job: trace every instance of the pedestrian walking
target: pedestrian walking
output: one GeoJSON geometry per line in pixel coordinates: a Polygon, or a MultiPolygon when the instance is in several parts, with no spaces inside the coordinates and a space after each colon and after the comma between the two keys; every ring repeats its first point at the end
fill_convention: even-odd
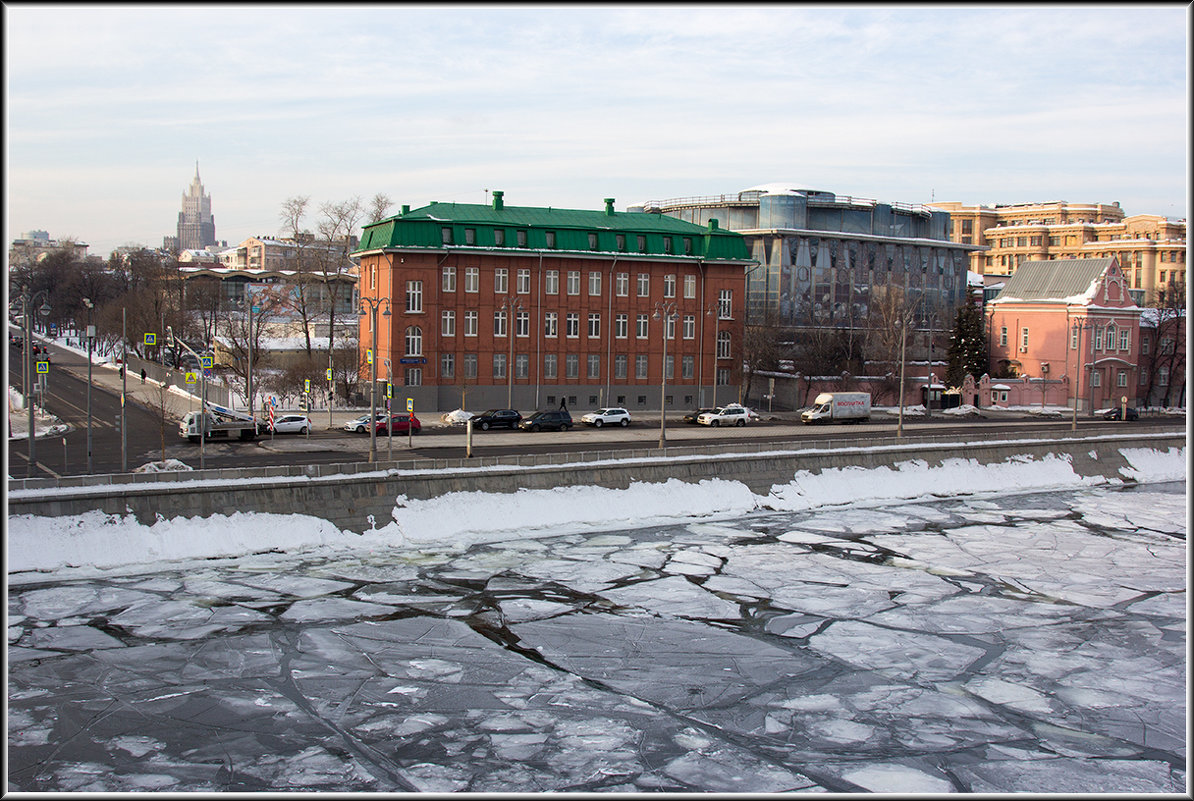
{"type": "Polygon", "coordinates": [[[141,371],[140,376],[141,383],[144,384],[146,380],[147,374],[146,369],[143,368],[141,371]]]}

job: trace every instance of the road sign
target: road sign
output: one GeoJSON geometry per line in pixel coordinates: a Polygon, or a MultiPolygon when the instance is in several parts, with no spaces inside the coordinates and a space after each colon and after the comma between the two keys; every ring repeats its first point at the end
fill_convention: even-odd
{"type": "Polygon", "coordinates": [[[200,356],[200,366],[205,369],[211,369],[213,366],[213,357],[209,356],[200,356]]]}
{"type": "Polygon", "coordinates": [[[372,366],[373,362],[373,353],[372,349],[367,349],[367,358],[366,363],[372,366]]]}
{"type": "Polygon", "coordinates": [[[194,372],[187,372],[185,375],[185,383],[192,385],[198,382],[198,374],[194,372]]]}
{"type": "Polygon", "coordinates": [[[326,368],[326,380],[330,382],[333,380],[333,372],[332,368],[326,368]]]}
{"type": "Polygon", "coordinates": [[[304,392],[309,392],[310,390],[310,379],[304,379],[304,392]]]}
{"type": "Polygon", "coordinates": [[[156,334],[148,332],[144,334],[144,344],[148,346],[156,345],[156,334]]]}
{"type": "Polygon", "coordinates": [[[387,381],[386,388],[386,398],[393,398],[393,385],[387,381]]]}
{"type": "Polygon", "coordinates": [[[408,413],[413,412],[413,399],[407,397],[406,402],[406,409],[408,413]]]}
{"type": "Polygon", "coordinates": [[[36,364],[36,372],[39,374],[48,374],[49,370],[49,362],[45,361],[38,361],[36,364]]]}

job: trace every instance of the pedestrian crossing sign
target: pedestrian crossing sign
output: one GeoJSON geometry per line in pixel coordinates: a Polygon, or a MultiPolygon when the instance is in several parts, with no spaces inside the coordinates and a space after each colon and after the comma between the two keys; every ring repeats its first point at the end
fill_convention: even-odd
{"type": "Polygon", "coordinates": [[[192,385],[197,383],[197,374],[193,372],[187,372],[185,375],[185,383],[192,385]]]}
{"type": "Polygon", "coordinates": [[[49,370],[49,362],[45,361],[38,361],[36,364],[36,372],[39,374],[48,374],[49,370]]]}

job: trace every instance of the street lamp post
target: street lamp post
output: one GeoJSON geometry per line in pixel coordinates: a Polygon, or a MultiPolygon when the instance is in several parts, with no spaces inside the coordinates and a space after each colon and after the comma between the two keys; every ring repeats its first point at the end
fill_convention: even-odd
{"type": "Polygon", "coordinates": [[[506,327],[509,349],[507,368],[508,385],[507,408],[512,408],[512,389],[514,372],[513,347],[517,314],[522,309],[521,300],[514,296],[509,296],[502,303],[500,307],[506,314],[506,327]]]}
{"type": "Polygon", "coordinates": [[[370,446],[369,463],[376,463],[376,407],[377,347],[378,309],[384,303],[386,307],[381,316],[391,317],[389,299],[380,297],[375,298],[362,296],[360,300],[362,304],[359,310],[360,316],[370,315],[372,334],[372,346],[370,362],[371,370],[370,405],[370,446]]]}
{"type": "MultiPolygon", "coordinates": [[[[384,361],[387,372],[387,398],[386,402],[387,424],[388,446],[388,459],[393,462],[393,454],[392,445],[393,441],[392,432],[393,413],[392,404],[392,375],[391,360],[387,357],[384,361]]],[[[408,422],[408,429],[411,427],[408,422]]]]}
{"type": "MultiPolygon", "coordinates": [[[[718,324],[719,318],[718,314],[719,304],[714,303],[704,311],[704,317],[713,317],[713,335],[714,343],[712,351],[713,359],[713,397],[712,406],[717,407],[716,395],[717,391],[717,370],[716,363],[718,324]]],[[[699,399],[698,408],[704,408],[703,364],[704,360],[703,351],[704,340],[702,327],[700,346],[701,351],[698,360],[698,395],[699,399]]]]}
{"type": "Polygon", "coordinates": [[[87,297],[82,299],[88,311],[88,319],[86,332],[88,347],[88,371],[87,404],[87,438],[86,442],[87,460],[87,470],[89,474],[93,472],[92,449],[92,354],[94,333],[94,328],[92,324],[92,311],[94,307],[93,301],[87,297]]]}
{"type": "Polygon", "coordinates": [[[900,365],[899,384],[899,404],[897,430],[897,438],[901,438],[903,434],[904,400],[905,366],[906,324],[906,319],[901,319],[900,365]]]}
{"type": "MultiPolygon", "coordinates": [[[[32,351],[32,335],[33,307],[38,298],[48,294],[46,290],[40,290],[30,297],[27,287],[23,287],[20,297],[24,322],[25,401],[28,417],[28,454],[27,477],[32,477],[34,465],[36,461],[36,434],[32,384],[35,380],[35,370],[32,351]]],[[[52,309],[44,299],[41,306],[36,309],[43,317],[47,317],[52,309]]]]}
{"type": "Polygon", "coordinates": [[[666,448],[666,379],[668,335],[669,327],[678,315],[676,311],[676,303],[672,301],[662,301],[655,304],[654,318],[662,321],[663,351],[661,365],[661,399],[659,448],[662,450],[666,448]]]}

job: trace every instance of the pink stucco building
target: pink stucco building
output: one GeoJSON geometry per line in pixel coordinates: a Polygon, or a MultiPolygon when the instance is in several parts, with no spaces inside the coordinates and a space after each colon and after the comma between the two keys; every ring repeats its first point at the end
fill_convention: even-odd
{"type": "Polygon", "coordinates": [[[1129,406],[1137,405],[1141,308],[1131,299],[1127,284],[1115,257],[1024,262],[1007,281],[1001,293],[988,304],[987,315],[992,368],[995,373],[1042,380],[1064,388],[1066,396],[1072,404],[1076,388],[1079,412],[1118,406],[1124,397],[1129,406]]]}

